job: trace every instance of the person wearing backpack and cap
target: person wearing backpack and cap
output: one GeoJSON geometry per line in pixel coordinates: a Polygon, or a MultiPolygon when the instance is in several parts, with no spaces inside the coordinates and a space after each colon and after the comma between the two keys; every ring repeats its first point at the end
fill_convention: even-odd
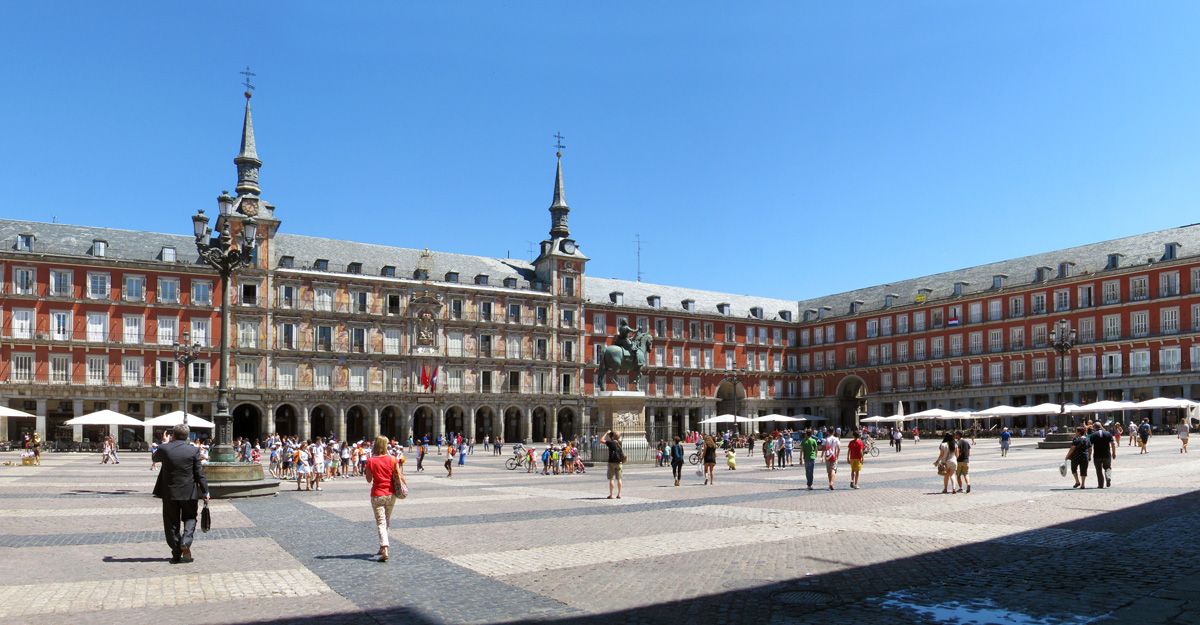
{"type": "Polygon", "coordinates": [[[610,430],[600,439],[602,443],[606,445],[609,455],[607,466],[607,477],[610,492],[608,498],[612,500],[614,481],[616,485],[616,498],[621,499],[623,464],[626,458],[619,440],[620,433],[610,430]]]}

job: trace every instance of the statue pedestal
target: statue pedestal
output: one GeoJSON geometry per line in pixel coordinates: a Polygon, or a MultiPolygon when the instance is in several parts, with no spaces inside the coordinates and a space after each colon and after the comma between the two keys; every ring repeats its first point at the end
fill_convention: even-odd
{"type": "MultiPolygon", "coordinates": [[[[602,391],[595,396],[596,410],[592,423],[594,431],[600,436],[610,429],[620,434],[620,441],[629,463],[654,463],[655,451],[646,436],[645,416],[646,394],[639,391],[602,391]]],[[[607,463],[607,450],[601,445],[593,453],[593,458],[599,463],[607,463]]]]}

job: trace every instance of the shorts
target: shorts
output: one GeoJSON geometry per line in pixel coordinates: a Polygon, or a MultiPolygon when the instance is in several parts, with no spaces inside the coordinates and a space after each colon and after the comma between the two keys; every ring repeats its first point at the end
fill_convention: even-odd
{"type": "Polygon", "coordinates": [[[317,462],[314,467],[314,472],[319,473],[325,473],[325,464],[322,462],[317,462]]]}
{"type": "Polygon", "coordinates": [[[836,473],[837,469],[837,461],[826,461],[825,464],[827,473],[832,475],[836,473]]]}
{"type": "Polygon", "coordinates": [[[1071,458],[1071,470],[1072,474],[1078,473],[1086,478],[1088,465],[1086,459],[1082,460],[1071,458]]]}
{"type": "Polygon", "coordinates": [[[343,467],[347,467],[349,463],[349,458],[342,458],[341,461],[341,466],[343,467]]]}
{"type": "Polygon", "coordinates": [[[1005,451],[1009,450],[1010,445],[1010,441],[1002,441],[1001,444],[1001,449],[1005,451]]]}
{"type": "Polygon", "coordinates": [[[968,475],[969,471],[969,462],[958,462],[955,471],[955,476],[964,476],[968,475]]]}
{"type": "Polygon", "coordinates": [[[623,463],[607,463],[607,479],[611,480],[615,479],[619,480],[622,479],[623,471],[623,463]]]}
{"type": "Polygon", "coordinates": [[[861,471],[861,469],[863,462],[861,459],[850,459],[849,462],[850,467],[853,472],[857,472],[861,471]]]}

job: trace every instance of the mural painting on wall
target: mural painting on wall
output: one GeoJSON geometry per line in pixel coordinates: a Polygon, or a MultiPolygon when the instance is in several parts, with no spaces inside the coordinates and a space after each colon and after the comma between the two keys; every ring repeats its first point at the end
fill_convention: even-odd
{"type": "Polygon", "coordinates": [[[335,388],[346,388],[348,385],[348,368],[343,366],[334,367],[335,388]]]}

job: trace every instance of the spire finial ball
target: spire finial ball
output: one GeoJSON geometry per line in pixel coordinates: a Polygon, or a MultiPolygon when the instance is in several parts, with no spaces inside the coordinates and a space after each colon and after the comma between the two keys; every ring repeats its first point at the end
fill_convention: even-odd
{"type": "Polygon", "coordinates": [[[252,95],[250,91],[247,91],[243,93],[245,97],[248,101],[252,96],[252,95]]]}
{"type": "Polygon", "coordinates": [[[561,158],[562,154],[560,150],[559,152],[556,152],[556,156],[559,158],[561,158]]]}

